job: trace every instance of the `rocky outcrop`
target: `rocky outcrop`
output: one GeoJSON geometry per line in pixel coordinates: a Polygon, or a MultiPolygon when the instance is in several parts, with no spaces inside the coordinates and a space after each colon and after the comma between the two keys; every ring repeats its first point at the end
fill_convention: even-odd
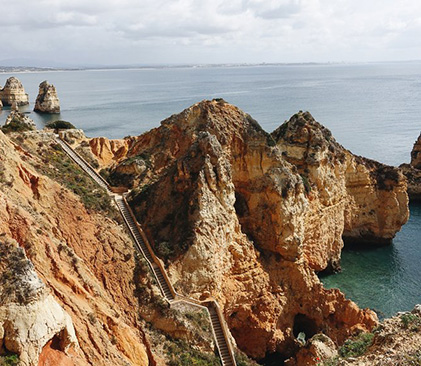
{"type": "MultiPolygon", "coordinates": [[[[107,162],[114,161],[109,170],[110,178],[134,187],[128,199],[139,220],[143,225],[157,252],[164,260],[178,291],[197,298],[215,297],[222,304],[227,321],[239,347],[254,358],[263,358],[267,353],[277,352],[288,358],[302,347],[295,337],[302,331],[308,338],[321,331],[338,343],[357,330],[370,329],[376,322],[376,316],[370,310],[362,311],[337,290],[325,290],[314,272],[338,266],[343,234],[356,239],[390,241],[408,217],[408,212],[405,180],[398,170],[353,155],[335,142],[331,134],[307,113],[296,114],[286,126],[269,135],[247,114],[221,100],[201,102],[162,122],[161,126],[132,140],[127,147],[126,158],[112,152],[107,162]]],[[[98,149],[90,150],[99,157],[98,149]]]]}
{"type": "Polygon", "coordinates": [[[18,79],[14,77],[8,78],[4,87],[0,91],[0,99],[4,105],[12,105],[13,102],[16,102],[18,106],[26,105],[30,103],[29,102],[28,94],[26,94],[24,88],[22,84],[18,79]]]}
{"type": "MultiPolygon", "coordinates": [[[[21,134],[22,147],[12,142],[0,131],[0,233],[17,241],[33,264],[39,276],[50,290],[55,299],[72,318],[80,348],[69,354],[75,365],[148,365],[154,361],[139,320],[139,300],[135,294],[136,284],[141,281],[136,268],[135,252],[130,239],[118,222],[110,219],[112,207],[108,207],[109,214],[94,207],[96,194],[104,208],[111,203],[87,180],[83,180],[84,176],[57,146],[52,134],[36,131],[21,134]],[[80,195],[76,195],[67,188],[73,175],[80,188],[73,188],[80,195]],[[84,189],[95,194],[89,197],[81,193],[84,189]],[[52,179],[59,180],[60,184],[52,179]]],[[[57,359],[55,340],[50,344],[46,343],[52,338],[44,337],[42,359],[57,359]]],[[[51,305],[48,299],[43,303],[46,308],[51,305]]],[[[52,365],[48,362],[39,366],[52,365]]],[[[0,325],[4,318],[0,316],[0,325]]]]}
{"type": "MultiPolygon", "coordinates": [[[[375,330],[368,348],[363,354],[357,357],[335,357],[332,359],[323,359],[327,362],[322,364],[331,365],[329,364],[348,366],[360,366],[371,365],[380,366],[415,365],[419,364],[421,357],[421,305],[416,305],[414,309],[409,312],[399,313],[394,317],[383,320],[375,330]]],[[[358,350],[358,345],[354,342],[354,350],[358,350]]],[[[348,342],[352,344],[353,340],[351,338],[348,342]]],[[[359,348],[361,351],[361,342],[359,348]]]]}
{"type": "Polygon", "coordinates": [[[43,81],[39,86],[39,92],[35,104],[34,111],[38,112],[54,114],[60,113],[60,103],[57,94],[56,89],[54,85],[48,83],[48,81],[43,81]]]}
{"type": "MultiPolygon", "coordinates": [[[[164,301],[147,264],[136,251],[109,196],[104,192],[79,169],[57,144],[52,133],[44,131],[29,131],[20,134],[14,141],[0,131],[0,234],[17,241],[33,264],[37,273],[56,300],[72,318],[80,347],[69,351],[67,355],[60,351],[58,336],[44,344],[39,360],[39,366],[58,365],[104,365],[128,366],[167,365],[181,354],[189,355],[188,362],[215,362],[214,345],[208,318],[196,309],[171,307],[164,301]]],[[[84,135],[75,133],[73,139],[84,135]]]]}
{"type": "Polygon", "coordinates": [[[32,264],[26,257],[23,251],[14,240],[7,239],[3,235],[0,239],[0,255],[2,259],[0,263],[0,351],[6,351],[17,354],[21,365],[30,366],[39,366],[38,361],[45,345],[53,340],[56,344],[56,350],[62,359],[67,360],[73,364],[70,358],[67,354],[70,349],[78,346],[78,344],[72,322],[70,317],[57,302],[49,292],[36,273],[32,264]]]}
{"type": "MultiPolygon", "coordinates": [[[[17,127],[18,131],[21,128],[25,130],[35,130],[36,128],[36,124],[31,118],[24,114],[19,112],[17,108],[17,107],[13,108],[13,106],[11,111],[7,117],[4,125],[5,127],[9,126],[11,128],[16,130],[17,127]]],[[[12,104],[16,107],[16,101],[12,104]]]]}
{"type": "Polygon", "coordinates": [[[0,101],[0,110],[2,110],[3,106],[3,104],[1,100],[0,101]]]}
{"type": "Polygon", "coordinates": [[[421,134],[415,142],[411,154],[411,164],[403,164],[399,167],[403,172],[407,178],[408,184],[408,194],[411,200],[416,201],[421,201],[421,134]]]}
{"type": "Polygon", "coordinates": [[[414,144],[413,149],[411,153],[411,161],[410,165],[416,169],[421,169],[421,133],[417,140],[414,144]]]}
{"type": "Polygon", "coordinates": [[[308,112],[299,112],[272,133],[272,135],[284,158],[296,167],[305,185],[307,198],[310,202],[305,217],[304,250],[307,257],[314,270],[322,270],[328,267],[336,268],[339,261],[340,252],[343,245],[342,238],[352,241],[372,243],[377,244],[390,243],[396,233],[408,219],[409,215],[405,178],[399,169],[354,155],[337,143],[328,129],[317,123],[308,112]]]}

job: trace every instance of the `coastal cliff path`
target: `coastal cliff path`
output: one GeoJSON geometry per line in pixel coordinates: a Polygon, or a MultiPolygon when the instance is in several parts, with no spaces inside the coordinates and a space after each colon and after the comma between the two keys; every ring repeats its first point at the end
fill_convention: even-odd
{"type": "Polygon", "coordinates": [[[212,299],[204,301],[200,301],[186,297],[177,293],[174,289],[163,265],[161,261],[155,254],[124,196],[113,192],[113,187],[112,187],[69,145],[56,134],[56,141],[70,157],[73,161],[81,167],[98,185],[106,190],[109,195],[113,197],[116,203],[135,244],[136,249],[140,252],[147,262],[158,284],[163,296],[170,305],[181,302],[200,308],[205,309],[209,317],[215,342],[217,346],[221,361],[222,366],[236,366],[236,362],[230,337],[230,334],[221,310],[216,300],[212,299]]]}

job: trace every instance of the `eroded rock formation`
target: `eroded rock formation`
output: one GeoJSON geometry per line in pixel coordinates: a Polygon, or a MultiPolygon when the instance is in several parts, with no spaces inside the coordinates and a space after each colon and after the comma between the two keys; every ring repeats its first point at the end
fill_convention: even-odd
{"type": "Polygon", "coordinates": [[[32,130],[36,129],[36,125],[35,123],[31,118],[24,114],[19,112],[16,102],[13,102],[11,111],[7,117],[4,126],[12,125],[16,126],[19,125],[23,127],[24,129],[28,130],[32,130]]]}
{"type": "Polygon", "coordinates": [[[13,102],[16,102],[18,106],[26,105],[30,103],[29,102],[28,94],[26,94],[24,88],[22,84],[18,79],[14,77],[8,78],[4,87],[0,91],[0,99],[4,105],[12,105],[13,102]]]}
{"type": "MultiPolygon", "coordinates": [[[[253,357],[260,358],[271,352],[278,352],[286,357],[295,353],[300,347],[296,340],[297,334],[302,331],[309,337],[322,331],[338,344],[357,329],[368,329],[376,323],[376,316],[370,311],[360,309],[336,290],[324,290],[314,271],[338,267],[343,235],[358,240],[388,242],[407,220],[408,212],[405,180],[397,169],[355,156],[336,143],[329,131],[315,121],[309,113],[299,113],[269,136],[249,115],[221,100],[201,102],[162,122],[160,127],[127,142],[125,158],[107,148],[106,164],[113,161],[109,170],[110,181],[135,187],[128,198],[139,220],[144,226],[158,254],[164,258],[172,279],[179,291],[197,298],[215,297],[222,304],[228,324],[240,348],[253,357]]],[[[99,157],[98,162],[105,161],[97,147],[90,150],[99,157]]],[[[109,145],[103,140],[101,146],[109,145]]]]}
{"type": "MultiPolygon", "coordinates": [[[[135,273],[135,252],[130,239],[119,224],[93,207],[94,201],[88,206],[87,196],[77,196],[67,188],[52,179],[60,179],[61,184],[69,180],[72,174],[77,174],[81,180],[84,173],[75,171],[65,154],[58,149],[51,134],[35,131],[20,134],[20,138],[24,143],[24,148],[12,142],[0,131],[0,233],[18,242],[34,265],[40,278],[51,290],[57,302],[65,309],[72,319],[80,347],[71,357],[76,365],[148,365],[153,359],[139,321],[139,302],[135,294],[135,285],[139,280],[135,273]]],[[[106,197],[101,197],[102,204],[106,204],[106,197]]]]}
{"type": "Polygon", "coordinates": [[[411,160],[410,164],[402,164],[400,167],[407,178],[408,184],[408,194],[411,200],[421,201],[421,134],[415,142],[413,148],[411,152],[411,160]]]}
{"type": "Polygon", "coordinates": [[[413,149],[411,153],[411,166],[417,169],[421,169],[421,133],[417,140],[414,144],[413,149]]]}
{"type": "Polygon", "coordinates": [[[60,103],[58,98],[56,89],[54,85],[48,83],[48,81],[43,81],[39,86],[39,92],[35,104],[34,111],[45,113],[49,113],[53,114],[60,113],[60,103]]]}
{"type": "Polygon", "coordinates": [[[57,302],[49,292],[36,273],[32,264],[26,257],[23,251],[14,240],[7,239],[3,235],[0,240],[0,353],[7,351],[18,355],[22,366],[38,366],[38,361],[45,345],[54,339],[57,344],[56,350],[63,359],[71,361],[67,354],[70,349],[78,346],[78,344],[72,322],[70,317],[57,302]]]}
{"type": "MultiPolygon", "coordinates": [[[[214,347],[211,331],[206,317],[195,309],[169,308],[168,304],[164,301],[146,263],[137,253],[109,196],[84,174],[61,149],[50,132],[42,131],[30,131],[7,135],[0,132],[0,235],[0,251],[4,240],[15,240],[24,251],[56,302],[61,305],[70,316],[74,325],[79,346],[65,354],[60,351],[64,333],[48,339],[39,337],[42,348],[38,366],[58,365],[141,366],[153,365],[162,366],[169,364],[170,360],[182,353],[189,354],[194,350],[195,360],[215,360],[214,347]]],[[[0,284],[0,295],[11,281],[5,277],[5,282],[0,284]]],[[[0,311],[0,325],[6,318],[0,311]]],[[[46,309],[52,306],[50,302],[43,302],[46,309]]],[[[29,352],[25,344],[21,352],[29,352]]],[[[1,254],[0,267],[4,264],[1,254]]]]}

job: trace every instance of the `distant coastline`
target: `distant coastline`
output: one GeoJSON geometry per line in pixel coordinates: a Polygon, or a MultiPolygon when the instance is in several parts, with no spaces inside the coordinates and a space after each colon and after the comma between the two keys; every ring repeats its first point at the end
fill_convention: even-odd
{"type": "Polygon", "coordinates": [[[126,70],[141,70],[164,69],[187,69],[234,68],[257,67],[270,67],[307,66],[336,66],[378,64],[385,64],[389,63],[393,64],[398,63],[420,63],[421,61],[414,60],[412,61],[396,61],[374,62],[313,62],[279,63],[231,63],[209,64],[183,64],[175,65],[171,64],[165,65],[121,65],[103,66],[105,65],[89,66],[61,67],[48,67],[26,66],[2,66],[0,60],[0,74],[15,73],[55,72],[72,71],[91,71],[126,70]]]}

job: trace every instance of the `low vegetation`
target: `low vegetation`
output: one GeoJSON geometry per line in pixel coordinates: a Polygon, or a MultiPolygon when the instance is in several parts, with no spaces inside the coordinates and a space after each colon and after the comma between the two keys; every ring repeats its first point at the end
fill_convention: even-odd
{"type": "Polygon", "coordinates": [[[421,318],[415,314],[407,313],[400,316],[402,326],[406,329],[408,329],[412,331],[418,331],[421,327],[421,318]]]}
{"type": "Polygon", "coordinates": [[[75,129],[76,127],[72,124],[69,122],[62,120],[56,120],[58,121],[51,122],[46,125],[46,128],[51,129],[57,130],[62,129],[75,129]]]}
{"type": "Polygon", "coordinates": [[[214,354],[201,352],[201,351],[194,349],[184,340],[176,340],[166,345],[165,348],[168,358],[168,366],[183,366],[187,365],[202,366],[221,366],[220,359],[214,354]]]}
{"type": "Polygon", "coordinates": [[[353,357],[358,357],[364,354],[371,345],[373,341],[374,335],[373,333],[361,333],[359,335],[347,340],[344,344],[339,350],[339,355],[344,358],[353,357]]]}
{"type": "Polygon", "coordinates": [[[121,223],[121,217],[117,209],[113,207],[111,199],[105,190],[99,186],[75,163],[71,159],[62,149],[60,145],[54,144],[51,149],[38,151],[45,164],[41,165],[37,167],[41,172],[57,182],[61,184],[78,195],[85,206],[89,210],[98,211],[107,215],[117,221],[121,223]]]}
{"type": "Polygon", "coordinates": [[[6,134],[13,132],[21,132],[28,131],[32,130],[32,128],[26,124],[21,122],[17,117],[14,117],[10,123],[1,127],[2,132],[6,134]]]}
{"type": "Polygon", "coordinates": [[[258,366],[258,363],[251,359],[244,353],[239,350],[236,350],[235,353],[235,357],[237,365],[238,366],[258,366]]]}
{"type": "Polygon", "coordinates": [[[17,366],[19,363],[19,358],[17,354],[9,353],[8,354],[0,356],[0,366],[17,366]]]}
{"type": "Polygon", "coordinates": [[[360,334],[349,339],[345,341],[345,343],[338,349],[339,356],[334,357],[323,361],[320,361],[315,365],[320,366],[338,366],[343,364],[342,360],[354,358],[364,355],[372,344],[374,339],[375,335],[374,333],[360,333],[360,334]]]}

